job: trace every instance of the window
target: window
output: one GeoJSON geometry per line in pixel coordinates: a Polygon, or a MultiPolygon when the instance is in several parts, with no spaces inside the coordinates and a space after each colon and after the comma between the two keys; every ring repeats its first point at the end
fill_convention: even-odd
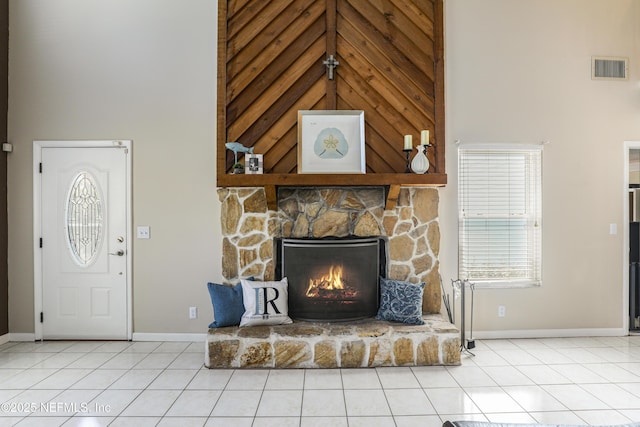
{"type": "Polygon", "coordinates": [[[510,287],[541,285],[541,147],[519,146],[500,147],[475,145],[459,148],[459,277],[481,286],[510,287]]]}
{"type": "Polygon", "coordinates": [[[91,173],[82,170],[73,181],[68,195],[66,213],[66,223],[68,242],[73,257],[77,264],[83,267],[91,265],[95,260],[104,237],[104,217],[102,200],[97,182],[91,173]]]}

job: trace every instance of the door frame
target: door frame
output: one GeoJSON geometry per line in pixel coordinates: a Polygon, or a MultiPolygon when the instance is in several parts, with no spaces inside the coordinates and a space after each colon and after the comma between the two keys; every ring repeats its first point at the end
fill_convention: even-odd
{"type": "Polygon", "coordinates": [[[119,148],[127,150],[125,170],[126,178],[125,190],[127,247],[126,255],[127,269],[126,285],[127,307],[127,339],[132,340],[132,215],[132,140],[86,140],[70,141],[38,140],[33,142],[33,245],[34,277],[34,326],[35,340],[43,340],[43,328],[39,318],[43,308],[43,300],[42,253],[40,249],[40,237],[42,233],[41,203],[42,189],[40,166],[43,148],[93,148],[108,147],[119,148]]]}
{"type": "Polygon", "coordinates": [[[623,160],[623,237],[623,288],[623,330],[628,334],[630,330],[630,317],[629,312],[630,306],[629,289],[630,291],[629,274],[629,250],[630,240],[629,235],[630,229],[629,220],[629,196],[630,150],[635,149],[640,149],[640,141],[624,141],[623,160]]]}

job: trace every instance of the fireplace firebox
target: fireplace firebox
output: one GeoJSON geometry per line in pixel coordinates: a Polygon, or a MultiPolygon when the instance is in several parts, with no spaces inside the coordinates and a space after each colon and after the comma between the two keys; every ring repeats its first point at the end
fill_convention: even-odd
{"type": "Polygon", "coordinates": [[[348,237],[342,238],[304,239],[286,238],[275,239],[275,274],[278,279],[288,277],[289,315],[295,319],[317,321],[348,321],[376,316],[379,300],[379,277],[386,277],[386,239],[379,237],[348,237]]]}

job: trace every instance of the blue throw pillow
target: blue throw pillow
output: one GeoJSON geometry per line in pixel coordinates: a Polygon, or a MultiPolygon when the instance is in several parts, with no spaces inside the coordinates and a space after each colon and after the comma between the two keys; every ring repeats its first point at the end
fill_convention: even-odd
{"type": "Polygon", "coordinates": [[[230,326],[238,326],[244,312],[243,295],[241,282],[234,286],[225,285],[213,283],[208,283],[207,286],[212,301],[215,321],[209,325],[209,328],[214,328],[230,326]]]}
{"type": "Polygon", "coordinates": [[[422,325],[425,323],[422,317],[422,302],[425,283],[415,284],[408,282],[398,281],[384,278],[380,278],[380,282],[381,300],[376,319],[383,320],[400,322],[409,324],[422,325]]]}

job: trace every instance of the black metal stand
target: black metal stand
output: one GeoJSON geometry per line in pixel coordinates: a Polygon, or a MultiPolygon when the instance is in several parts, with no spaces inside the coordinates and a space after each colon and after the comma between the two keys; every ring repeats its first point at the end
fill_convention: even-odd
{"type": "Polygon", "coordinates": [[[403,149],[406,155],[406,166],[404,174],[405,173],[410,173],[412,172],[410,168],[410,154],[412,151],[412,149],[403,149]]]}
{"type": "MultiPolygon", "coordinates": [[[[433,146],[433,145],[429,143],[425,145],[425,149],[424,153],[427,157],[428,159],[428,148],[433,146]]],[[[427,174],[429,173],[429,170],[428,170],[424,173],[427,174]]]]}
{"type": "Polygon", "coordinates": [[[640,308],[638,291],[640,280],[640,263],[634,262],[630,263],[629,286],[629,311],[630,315],[629,320],[629,330],[637,333],[640,329],[637,325],[638,318],[640,317],[640,308]]]}
{"type": "Polygon", "coordinates": [[[471,340],[467,342],[465,334],[466,325],[465,312],[466,314],[465,295],[465,289],[468,282],[467,279],[463,281],[459,281],[460,285],[461,299],[461,308],[460,341],[461,339],[460,348],[460,352],[466,352],[472,356],[476,355],[469,350],[475,347],[475,341],[471,340]]]}

